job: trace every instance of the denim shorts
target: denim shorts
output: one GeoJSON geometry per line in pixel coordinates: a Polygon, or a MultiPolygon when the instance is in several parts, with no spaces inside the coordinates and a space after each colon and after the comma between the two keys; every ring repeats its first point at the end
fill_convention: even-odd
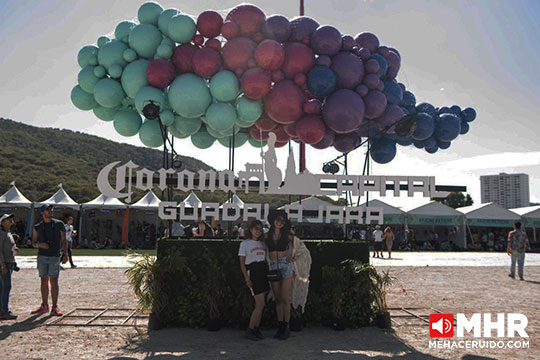
{"type": "Polygon", "coordinates": [[[291,276],[293,272],[293,263],[287,261],[287,257],[283,257],[277,260],[272,260],[271,259],[269,268],[272,270],[279,269],[279,270],[281,274],[282,278],[287,278],[291,276]]]}
{"type": "Polygon", "coordinates": [[[39,277],[47,276],[52,277],[58,278],[60,270],[60,261],[61,261],[60,257],[52,256],[54,257],[38,255],[37,258],[37,266],[39,274],[39,277]]]}

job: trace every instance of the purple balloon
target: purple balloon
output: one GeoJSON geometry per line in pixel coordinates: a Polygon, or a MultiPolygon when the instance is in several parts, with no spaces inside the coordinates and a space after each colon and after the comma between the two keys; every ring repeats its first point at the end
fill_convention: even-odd
{"type": "Polygon", "coordinates": [[[369,90],[367,86],[363,84],[361,84],[356,87],[355,91],[362,97],[366,96],[368,94],[369,90]]]}
{"type": "Polygon", "coordinates": [[[334,27],[326,25],[320,27],[312,34],[311,39],[311,46],[316,54],[332,56],[336,55],[341,49],[342,45],[342,37],[340,31],[334,27]]]}
{"type": "Polygon", "coordinates": [[[406,91],[406,87],[403,83],[399,82],[398,84],[400,87],[403,93],[406,91]]]}
{"type": "Polygon", "coordinates": [[[328,67],[330,67],[332,61],[330,57],[326,55],[319,55],[315,61],[316,65],[328,67]]]}
{"type": "MultiPolygon", "coordinates": [[[[373,74],[368,74],[364,77],[363,82],[363,84],[367,86],[369,90],[378,90],[381,80],[379,78],[378,74],[375,74],[371,73],[373,74]]],[[[384,87],[384,82],[383,85],[384,87]]]]}
{"type": "Polygon", "coordinates": [[[359,55],[362,60],[367,61],[371,56],[371,51],[368,50],[370,49],[364,48],[360,48],[358,52],[359,55]]]}
{"type": "Polygon", "coordinates": [[[389,48],[389,50],[390,50],[397,54],[400,60],[401,60],[401,56],[398,50],[394,48],[389,48]]]}
{"type": "Polygon", "coordinates": [[[334,140],[336,133],[332,130],[327,128],[324,136],[322,140],[315,144],[311,144],[311,146],[317,149],[325,149],[333,145],[334,144],[334,140]]]}
{"type": "Polygon", "coordinates": [[[336,132],[341,134],[350,132],[358,128],[362,122],[364,117],[365,107],[363,100],[356,92],[346,89],[341,89],[336,91],[327,98],[323,106],[323,118],[327,126],[328,127],[336,132]]]}
{"type": "Polygon", "coordinates": [[[363,98],[365,105],[365,117],[368,119],[374,119],[381,116],[384,113],[387,106],[387,101],[386,97],[382,92],[378,91],[371,91],[363,98]]]}
{"type": "Polygon", "coordinates": [[[373,34],[368,32],[364,32],[362,33],[357,35],[355,39],[356,43],[361,47],[367,48],[368,49],[372,52],[376,52],[378,48],[380,43],[376,35],[373,34]]]}
{"type": "Polygon", "coordinates": [[[386,58],[388,55],[389,51],[388,47],[384,46],[380,46],[377,51],[379,54],[386,58]]]}
{"type": "Polygon", "coordinates": [[[275,40],[279,42],[285,42],[289,37],[291,33],[291,25],[288,19],[281,15],[273,15],[268,17],[263,25],[262,30],[263,34],[266,39],[271,39],[275,40]]]}
{"type": "Polygon", "coordinates": [[[384,83],[383,81],[379,79],[379,82],[377,87],[376,90],[378,90],[382,92],[384,89],[384,83]]]}
{"type": "Polygon", "coordinates": [[[340,134],[336,134],[333,145],[336,150],[340,152],[345,153],[349,152],[355,149],[360,143],[359,138],[353,131],[352,133],[340,134]]]}
{"type": "Polygon", "coordinates": [[[343,36],[342,37],[342,50],[347,51],[351,51],[356,45],[356,43],[353,37],[349,35],[345,35],[343,36]]]}
{"type": "Polygon", "coordinates": [[[338,88],[353,89],[360,84],[364,76],[364,65],[361,58],[349,52],[340,52],[339,54],[333,57],[331,68],[336,75],[336,83],[338,88]]]}
{"type": "Polygon", "coordinates": [[[390,126],[390,128],[385,132],[390,134],[395,132],[395,123],[399,120],[405,115],[403,111],[399,106],[395,105],[388,105],[383,113],[378,120],[377,124],[379,129],[383,130],[390,126]]]}
{"type": "Polygon", "coordinates": [[[315,30],[320,26],[319,23],[312,18],[305,16],[295,17],[290,23],[291,27],[291,32],[289,40],[293,42],[301,42],[305,39],[309,39],[315,30]]]}
{"type": "Polygon", "coordinates": [[[367,61],[365,65],[366,72],[372,74],[378,74],[380,67],[378,60],[372,59],[367,60],[367,61]]]}
{"type": "Polygon", "coordinates": [[[398,72],[399,72],[401,60],[399,56],[393,51],[389,50],[388,56],[385,57],[388,63],[388,68],[387,77],[391,79],[397,77],[398,72]]]}

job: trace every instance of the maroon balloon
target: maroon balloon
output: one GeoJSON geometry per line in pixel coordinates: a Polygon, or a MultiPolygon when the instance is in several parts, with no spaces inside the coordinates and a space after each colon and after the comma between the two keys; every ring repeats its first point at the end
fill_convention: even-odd
{"type": "Polygon", "coordinates": [[[219,71],[221,67],[221,59],[219,54],[216,50],[209,48],[205,47],[198,50],[193,56],[193,69],[194,73],[204,78],[209,78],[219,71]]]}
{"type": "Polygon", "coordinates": [[[256,121],[255,126],[261,130],[267,132],[279,125],[271,119],[266,115],[264,115],[256,121]]]}
{"type": "Polygon", "coordinates": [[[291,33],[289,41],[296,42],[300,42],[305,40],[309,40],[314,31],[320,26],[319,23],[312,18],[305,16],[301,16],[295,18],[291,20],[290,24],[291,28],[291,33]]]}
{"type": "Polygon", "coordinates": [[[361,47],[366,48],[372,52],[376,52],[380,44],[378,39],[377,36],[369,32],[365,32],[358,34],[355,39],[356,43],[361,47]]]}
{"type": "Polygon", "coordinates": [[[146,72],[147,79],[150,84],[151,85],[158,88],[163,89],[171,83],[175,76],[175,69],[173,65],[164,59],[157,59],[151,61],[147,67],[146,72]]]}
{"type": "Polygon", "coordinates": [[[395,105],[388,105],[383,113],[377,121],[377,125],[379,129],[383,130],[390,126],[390,127],[386,132],[390,134],[395,132],[395,123],[399,120],[405,115],[403,111],[399,106],[395,105]]]}
{"type": "Polygon", "coordinates": [[[373,74],[377,74],[380,68],[380,65],[378,61],[374,59],[369,59],[366,63],[365,65],[365,69],[367,73],[373,74]]]}
{"type": "Polygon", "coordinates": [[[361,97],[354,91],[346,89],[341,89],[336,91],[327,98],[322,111],[324,120],[327,126],[328,127],[338,133],[348,133],[358,128],[364,119],[365,106],[361,97]]]}
{"type": "Polygon", "coordinates": [[[204,42],[204,37],[202,35],[198,34],[197,34],[193,37],[192,41],[194,45],[198,46],[202,46],[204,42]]]}
{"type": "Polygon", "coordinates": [[[315,59],[314,55],[313,50],[306,45],[301,43],[288,43],[285,47],[285,57],[284,62],[282,66],[283,71],[286,78],[291,79],[298,73],[303,73],[307,74],[311,70],[314,65],[315,59]]]}
{"type": "Polygon", "coordinates": [[[221,49],[221,43],[218,39],[214,38],[210,39],[208,39],[205,44],[205,47],[211,48],[217,51],[220,51],[221,49]]]}
{"type": "Polygon", "coordinates": [[[258,32],[252,36],[252,38],[255,42],[259,43],[264,40],[264,35],[260,32],[258,32]]]}
{"type": "Polygon", "coordinates": [[[337,54],[341,49],[342,45],[342,37],[340,31],[332,26],[326,25],[320,27],[312,34],[311,39],[311,47],[317,54],[324,55],[333,56],[337,54]]]}
{"type": "Polygon", "coordinates": [[[353,37],[349,35],[346,35],[342,36],[342,50],[347,51],[351,51],[357,45],[353,37]]]}
{"type": "Polygon", "coordinates": [[[276,141],[275,146],[275,148],[280,148],[286,146],[289,142],[289,140],[282,142],[276,141]]]}
{"type": "Polygon", "coordinates": [[[284,125],[283,126],[284,131],[289,135],[291,139],[297,137],[297,131],[296,127],[298,122],[295,122],[290,124],[284,125]]]}
{"type": "Polygon", "coordinates": [[[319,142],[315,144],[311,144],[312,147],[318,149],[325,149],[333,145],[336,133],[332,130],[327,128],[323,137],[319,142]]]}
{"type": "Polygon", "coordinates": [[[263,70],[259,68],[253,68],[248,70],[244,73],[240,84],[242,90],[247,97],[251,99],[258,100],[263,98],[270,90],[272,85],[271,78],[270,74],[263,70]]]}
{"type": "Polygon", "coordinates": [[[285,50],[281,44],[274,40],[264,40],[256,47],[255,52],[255,59],[257,63],[261,68],[266,70],[273,71],[279,69],[283,63],[285,58],[285,50]]]}
{"type": "Polygon", "coordinates": [[[304,112],[308,114],[320,114],[322,106],[321,101],[317,99],[311,99],[307,101],[303,104],[303,106],[304,112]]]}
{"type": "Polygon", "coordinates": [[[248,60],[247,64],[248,68],[253,68],[257,66],[257,65],[256,61],[252,58],[248,60]]]}
{"type": "Polygon", "coordinates": [[[292,80],[283,80],[275,84],[264,100],[265,108],[268,115],[271,119],[280,124],[288,124],[297,121],[303,114],[303,104],[306,100],[306,95],[292,80]]]}
{"type": "Polygon", "coordinates": [[[365,105],[365,117],[368,119],[374,119],[382,115],[385,110],[387,105],[387,101],[386,97],[383,92],[377,91],[371,91],[363,98],[365,105]]]}
{"type": "Polygon", "coordinates": [[[246,69],[248,66],[248,62],[253,56],[254,51],[256,47],[256,43],[248,38],[242,37],[238,37],[228,41],[222,48],[222,55],[224,66],[227,69],[231,70],[242,69],[246,69]]]}
{"type": "Polygon", "coordinates": [[[221,29],[221,33],[224,38],[228,40],[230,40],[238,36],[240,32],[240,30],[239,26],[235,23],[231,21],[225,21],[222,26],[221,29]]]}
{"type": "Polygon", "coordinates": [[[250,37],[259,32],[266,19],[266,16],[262,10],[258,7],[253,5],[248,4],[244,4],[234,7],[228,14],[225,19],[225,22],[229,20],[237,24],[240,30],[239,35],[244,36],[250,37]]]}
{"type": "Polygon", "coordinates": [[[305,115],[296,122],[296,133],[301,141],[307,144],[315,144],[322,140],[326,132],[326,128],[320,116],[316,115],[305,115]]]}
{"type": "Polygon", "coordinates": [[[347,153],[354,150],[359,144],[359,140],[358,136],[354,133],[349,133],[345,134],[336,134],[335,136],[333,145],[336,150],[343,153],[347,153]]]}
{"type": "Polygon", "coordinates": [[[284,79],[284,75],[282,71],[281,70],[277,70],[272,72],[271,77],[273,82],[276,83],[284,79]]]}
{"type": "Polygon", "coordinates": [[[366,96],[368,94],[369,90],[367,86],[363,84],[361,84],[357,86],[355,90],[356,92],[357,93],[362,97],[366,96]]]}
{"type": "Polygon", "coordinates": [[[303,73],[297,73],[294,77],[294,81],[298,86],[303,87],[306,83],[307,78],[305,74],[303,73]]]}
{"type": "Polygon", "coordinates": [[[289,37],[291,32],[291,28],[289,20],[285,17],[281,15],[273,15],[268,17],[263,25],[262,30],[265,38],[275,40],[279,42],[286,42],[289,37]]]}
{"type": "Polygon", "coordinates": [[[285,132],[284,127],[283,125],[280,125],[269,131],[272,132],[276,135],[276,141],[280,143],[285,143],[289,141],[291,137],[285,132]]]}
{"type": "Polygon", "coordinates": [[[254,125],[252,125],[252,126],[248,128],[248,131],[251,136],[256,140],[261,141],[261,140],[264,141],[268,139],[268,132],[263,131],[254,125]]]}
{"type": "Polygon", "coordinates": [[[185,73],[193,71],[192,62],[193,55],[197,52],[198,48],[194,45],[189,43],[185,43],[177,47],[174,52],[172,57],[172,61],[178,73],[185,73]]]}
{"type": "Polygon", "coordinates": [[[321,55],[317,57],[316,62],[315,60],[316,65],[321,66],[330,67],[332,62],[332,61],[330,57],[326,55],[321,55]]]}
{"type": "Polygon", "coordinates": [[[200,34],[207,38],[213,38],[220,35],[223,22],[222,16],[214,10],[208,10],[203,12],[198,16],[196,25],[198,30],[200,34]]]}
{"type": "Polygon", "coordinates": [[[379,85],[380,81],[378,74],[368,74],[364,77],[363,84],[367,86],[368,89],[373,90],[377,89],[379,85]]]}
{"type": "Polygon", "coordinates": [[[338,88],[349,89],[353,89],[362,82],[364,75],[364,66],[361,58],[349,52],[341,52],[333,58],[331,68],[334,72],[336,76],[336,83],[338,88]]]}

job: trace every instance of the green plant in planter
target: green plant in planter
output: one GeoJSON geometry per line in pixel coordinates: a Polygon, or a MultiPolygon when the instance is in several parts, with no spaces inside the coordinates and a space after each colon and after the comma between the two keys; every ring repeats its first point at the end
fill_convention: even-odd
{"type": "Polygon", "coordinates": [[[370,272],[370,277],[372,278],[373,286],[372,290],[374,295],[375,305],[377,310],[377,314],[375,320],[377,325],[382,328],[390,328],[391,326],[390,314],[388,310],[387,295],[388,287],[392,285],[395,279],[396,278],[390,275],[389,271],[384,271],[381,276],[377,271],[373,266],[370,272]]]}
{"type": "Polygon", "coordinates": [[[345,329],[346,325],[346,319],[343,312],[343,302],[348,284],[347,283],[347,278],[345,269],[341,266],[337,268],[329,266],[322,266],[322,283],[323,281],[322,290],[323,292],[331,302],[332,322],[334,329],[339,330],[345,329]]]}
{"type": "Polygon", "coordinates": [[[209,251],[205,248],[200,258],[206,263],[204,267],[205,271],[200,277],[200,290],[203,294],[203,298],[208,307],[208,330],[213,331],[219,330],[220,326],[219,320],[220,318],[220,303],[226,292],[226,285],[225,277],[216,257],[209,251]]]}

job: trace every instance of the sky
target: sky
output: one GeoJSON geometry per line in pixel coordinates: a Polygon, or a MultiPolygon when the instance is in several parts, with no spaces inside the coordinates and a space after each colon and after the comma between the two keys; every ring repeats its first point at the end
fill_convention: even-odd
{"type": "MultiPolygon", "coordinates": [[[[449,149],[432,155],[413,147],[398,147],[397,157],[387,165],[371,164],[372,175],[408,175],[435,176],[439,185],[465,185],[476,203],[480,203],[480,176],[501,173],[525,173],[529,175],[532,202],[540,202],[540,143],[538,139],[540,120],[537,109],[540,103],[540,25],[537,20],[540,15],[540,2],[535,0],[462,0],[456,1],[404,0],[305,0],[305,14],[314,18],[320,23],[335,26],[344,34],[354,35],[366,31],[376,34],[382,44],[397,48],[403,58],[398,80],[414,93],[418,102],[426,101],[438,106],[458,105],[475,108],[478,114],[468,134],[459,137],[449,149]]],[[[137,137],[125,138],[115,133],[112,123],[99,120],[90,112],[80,111],[70,103],[70,90],[76,85],[79,68],[76,59],[79,48],[89,44],[95,44],[99,36],[113,33],[117,24],[123,20],[135,20],[138,7],[145,1],[118,0],[113,2],[101,0],[58,1],[0,0],[0,116],[31,125],[67,129],[84,132],[124,143],[142,146],[137,137]]],[[[180,154],[195,157],[220,170],[228,168],[228,150],[217,143],[209,149],[201,150],[194,147],[189,140],[175,140],[175,150],[180,154]]],[[[206,9],[222,10],[222,15],[240,2],[231,0],[184,2],[158,0],[163,8],[176,8],[195,17],[206,9]]],[[[251,1],[268,14],[282,14],[290,19],[299,14],[298,1],[284,0],[251,1]]],[[[307,168],[313,173],[320,173],[323,164],[339,155],[335,150],[316,150],[307,145],[307,168]]],[[[246,144],[235,152],[235,169],[243,168],[246,162],[260,162],[260,152],[246,144]]],[[[348,156],[349,174],[362,174],[366,148],[359,148],[348,156]]],[[[429,199],[400,197],[380,199],[396,206],[408,207],[425,202],[429,199]]],[[[278,149],[278,163],[283,170],[286,166],[287,148],[278,149]]]]}

